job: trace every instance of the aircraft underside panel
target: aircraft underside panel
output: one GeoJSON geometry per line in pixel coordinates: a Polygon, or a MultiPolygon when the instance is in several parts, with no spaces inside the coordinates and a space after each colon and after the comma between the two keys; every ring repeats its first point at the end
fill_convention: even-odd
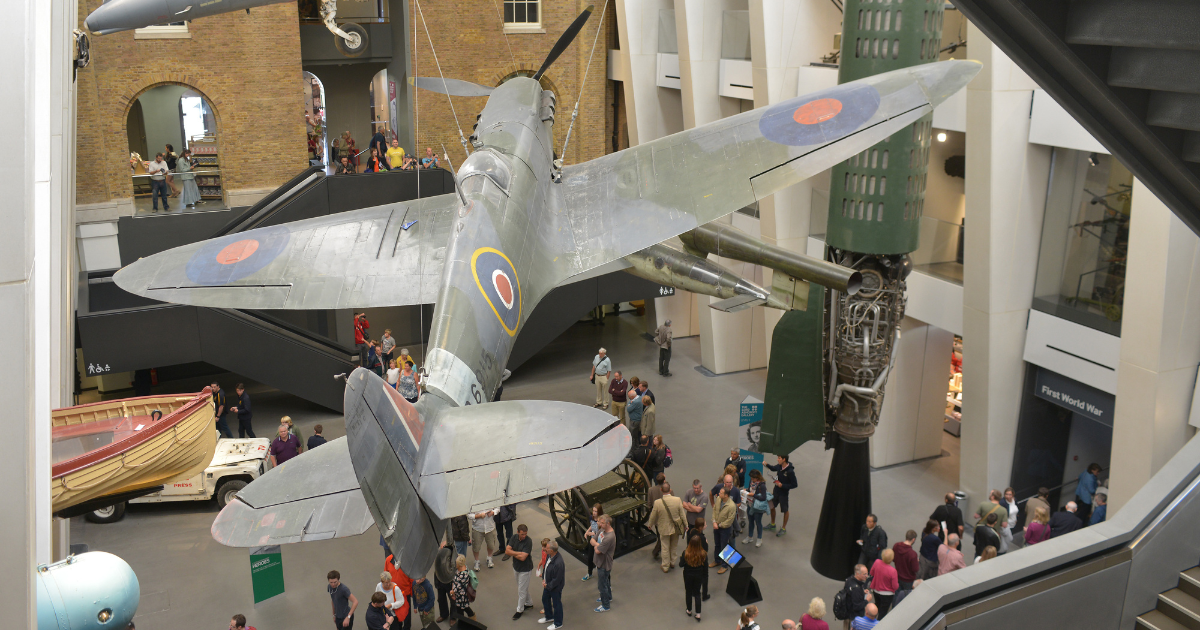
{"type": "Polygon", "coordinates": [[[631,434],[610,415],[602,411],[576,404],[552,401],[505,401],[446,409],[438,417],[428,441],[419,484],[419,493],[433,513],[442,518],[537,498],[573,487],[597,478],[620,463],[631,447],[631,434]]]}
{"type": "Polygon", "coordinates": [[[219,514],[210,529],[214,539],[228,546],[245,547],[328,539],[362,534],[374,523],[354,477],[346,438],[339,438],[275,467],[243,489],[219,514]]]}
{"type": "Polygon", "coordinates": [[[453,212],[458,206],[457,195],[449,194],[402,203],[390,204],[241,232],[172,249],[141,260],[114,274],[114,281],[125,290],[148,298],[170,302],[220,308],[265,309],[321,309],[423,304],[436,302],[453,212]]]}
{"type": "Polygon", "coordinates": [[[978,72],[978,63],[949,61],[887,73],[799,97],[626,149],[564,170],[562,183],[551,187],[557,206],[566,210],[569,229],[558,268],[565,278],[633,253],[725,215],[831,167],[895,133],[930,111],[978,72]]]}

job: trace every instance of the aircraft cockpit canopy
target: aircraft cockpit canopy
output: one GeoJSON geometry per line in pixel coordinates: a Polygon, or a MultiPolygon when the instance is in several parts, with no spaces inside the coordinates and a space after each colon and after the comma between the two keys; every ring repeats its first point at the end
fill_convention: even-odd
{"type": "Polygon", "coordinates": [[[483,182],[474,182],[475,186],[469,186],[469,180],[474,177],[482,175],[487,177],[499,188],[504,191],[508,190],[511,177],[511,172],[505,158],[493,151],[487,150],[481,150],[474,153],[463,162],[458,174],[459,185],[465,192],[470,188],[478,188],[483,182]]]}

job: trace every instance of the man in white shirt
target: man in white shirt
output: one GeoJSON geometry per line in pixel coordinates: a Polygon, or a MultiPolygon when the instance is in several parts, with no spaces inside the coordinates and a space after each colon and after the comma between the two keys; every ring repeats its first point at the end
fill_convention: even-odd
{"type": "Polygon", "coordinates": [[[496,528],[493,517],[499,514],[498,508],[470,514],[471,522],[471,540],[473,553],[475,561],[474,570],[480,570],[479,552],[486,544],[487,554],[486,558],[488,568],[493,568],[494,564],[491,557],[495,550],[499,547],[495,530],[496,528]]]}
{"type": "Polygon", "coordinates": [[[151,178],[152,202],[153,211],[157,213],[158,207],[158,197],[161,195],[163,202],[163,207],[164,211],[169,210],[167,192],[166,176],[169,172],[169,168],[164,160],[164,154],[158,153],[154,162],[147,163],[146,169],[151,178]]]}
{"type": "Polygon", "coordinates": [[[600,348],[593,361],[593,366],[591,375],[596,387],[596,408],[608,409],[611,397],[608,393],[608,384],[609,380],[608,376],[612,368],[611,361],[607,356],[605,348],[600,348]]]}

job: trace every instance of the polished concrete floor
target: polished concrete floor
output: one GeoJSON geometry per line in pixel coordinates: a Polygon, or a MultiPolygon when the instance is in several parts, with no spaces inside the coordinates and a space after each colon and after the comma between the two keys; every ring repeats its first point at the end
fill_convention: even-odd
{"type": "MultiPolygon", "coordinates": [[[[131,506],[124,521],[103,526],[73,519],[71,541],[122,556],[133,568],[141,580],[142,600],[136,620],[139,630],[225,628],[232,613],[242,613],[260,630],[323,628],[333,624],[325,588],[325,572],[336,568],[364,607],[383,567],[376,531],[352,538],[283,546],[286,593],[254,606],[247,550],[223,547],[212,540],[208,530],[218,510],[214,502],[131,506]]],[[[617,370],[648,378],[658,400],[658,425],[675,457],[667,476],[682,493],[694,478],[714,484],[730,446],[736,444],[738,404],[747,396],[763,397],[765,369],[708,378],[695,369],[701,356],[698,337],[676,340],[671,379],[656,376],[657,347],[642,336],[643,319],[629,314],[608,318],[606,326],[576,325],[514,373],[505,388],[504,399],[554,399],[591,404],[594,390],[588,379],[591,358],[599,345],[607,347],[617,370]]],[[[812,597],[821,596],[830,606],[839,584],[816,573],[808,563],[831,455],[818,443],[808,443],[792,454],[801,486],[792,494],[792,516],[786,537],[767,536],[761,548],[742,548],[763,591],[759,621],[763,628],[775,628],[783,618],[799,618],[812,597]]],[[[617,622],[645,627],[677,627],[696,623],[683,616],[683,585],[679,569],[664,575],[646,548],[616,560],[613,575],[614,604],[610,613],[595,614],[596,580],[580,583],[585,566],[566,555],[565,625],[580,628],[610,628],[617,622]]],[[[958,439],[943,433],[943,456],[873,472],[874,509],[893,542],[909,528],[919,529],[945,492],[955,489],[958,476],[958,439]]],[[[481,569],[479,595],[474,607],[480,621],[494,628],[536,628],[541,587],[530,587],[537,606],[516,622],[510,619],[515,607],[515,584],[509,562],[496,562],[496,569],[481,569]]],[[[258,435],[270,435],[275,420],[286,413],[297,420],[306,438],[315,423],[323,423],[330,439],[345,434],[341,417],[284,394],[252,386],[258,435]]],[[[724,628],[733,626],[741,608],[724,593],[726,576],[711,574],[712,599],[704,604],[703,625],[724,628]]],[[[556,536],[544,501],[519,504],[518,522],[527,524],[534,539],[556,536]]],[[[356,626],[365,629],[361,611],[356,626]]]]}

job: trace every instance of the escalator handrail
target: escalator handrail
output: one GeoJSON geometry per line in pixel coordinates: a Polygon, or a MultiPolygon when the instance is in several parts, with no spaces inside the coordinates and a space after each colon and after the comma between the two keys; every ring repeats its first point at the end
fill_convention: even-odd
{"type": "Polygon", "coordinates": [[[238,226],[255,219],[261,219],[266,217],[255,217],[261,212],[277,209],[276,201],[289,196],[299,187],[317,175],[316,180],[320,179],[324,173],[324,166],[310,166],[287,182],[270,193],[215,232],[210,238],[214,238],[238,231],[243,231],[238,226]]]}
{"type": "Polygon", "coordinates": [[[253,314],[248,312],[235,309],[211,308],[210,310],[260,327],[273,333],[278,334],[307,347],[342,362],[351,363],[350,355],[358,355],[355,351],[343,347],[329,340],[303,333],[298,329],[285,322],[266,318],[257,313],[253,314]]]}
{"type": "Polygon", "coordinates": [[[357,354],[357,349],[345,346],[327,337],[299,327],[258,310],[242,309],[220,309],[225,310],[236,311],[242,315],[263,321],[273,326],[284,329],[290,333],[304,338],[338,353],[351,354],[357,354]]]}
{"type": "Polygon", "coordinates": [[[911,604],[893,608],[877,626],[878,630],[927,629],[947,626],[947,615],[975,605],[990,607],[992,602],[981,601],[1027,586],[1114,553],[1130,553],[1190,497],[1200,491],[1200,439],[1193,438],[1177,453],[1113,516],[1104,522],[992,559],[982,565],[971,565],[947,575],[931,579],[939,588],[913,591],[911,604]]]}

